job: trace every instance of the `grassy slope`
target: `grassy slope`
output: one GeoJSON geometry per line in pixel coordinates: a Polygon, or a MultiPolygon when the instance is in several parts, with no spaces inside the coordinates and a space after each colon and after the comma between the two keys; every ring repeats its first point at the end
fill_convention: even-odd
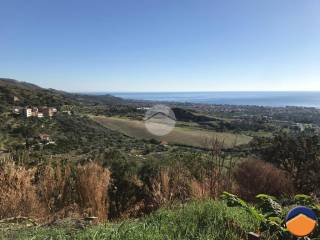
{"type": "Polygon", "coordinates": [[[151,134],[146,130],[142,121],[131,120],[122,118],[110,117],[106,117],[100,116],[98,117],[94,117],[95,120],[108,128],[118,131],[130,136],[142,139],[144,138],[148,139],[153,138],[160,140],[166,141],[170,143],[174,143],[187,145],[199,147],[203,146],[206,138],[215,137],[219,139],[224,140],[227,147],[231,147],[236,140],[238,145],[247,144],[252,138],[248,136],[244,135],[228,133],[221,133],[212,131],[198,130],[182,127],[176,127],[169,135],[161,137],[157,137],[151,134]]]}
{"type": "Polygon", "coordinates": [[[242,210],[235,208],[228,208],[222,202],[208,201],[203,202],[194,202],[174,210],[167,210],[163,209],[142,220],[130,221],[126,221],[120,224],[108,224],[95,226],[82,230],[75,230],[69,227],[44,228],[21,230],[3,236],[3,239],[34,239],[32,240],[53,239],[67,240],[76,239],[94,239],[98,240],[102,239],[119,240],[161,240],[165,239],[172,240],[183,240],[194,239],[203,240],[207,239],[218,240],[224,239],[237,240],[246,239],[245,236],[249,231],[253,231],[257,229],[258,223],[248,216],[248,214],[242,210]]]}

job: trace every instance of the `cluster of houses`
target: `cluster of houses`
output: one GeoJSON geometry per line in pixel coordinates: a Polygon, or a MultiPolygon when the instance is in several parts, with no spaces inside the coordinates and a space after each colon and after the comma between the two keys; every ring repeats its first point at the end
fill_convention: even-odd
{"type": "Polygon", "coordinates": [[[14,114],[18,115],[23,114],[26,118],[33,117],[41,118],[46,117],[52,117],[57,113],[57,109],[53,107],[39,107],[41,108],[35,107],[23,107],[25,108],[19,107],[14,107],[13,112],[14,114]]]}

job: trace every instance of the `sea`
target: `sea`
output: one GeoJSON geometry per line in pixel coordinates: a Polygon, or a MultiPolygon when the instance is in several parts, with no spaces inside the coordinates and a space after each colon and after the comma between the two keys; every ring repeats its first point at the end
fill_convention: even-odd
{"type": "MultiPolygon", "coordinates": [[[[314,92],[308,92],[142,92],[109,92],[108,94],[126,99],[140,100],[184,102],[194,103],[217,104],[242,105],[255,105],[260,106],[281,107],[290,106],[311,107],[320,108],[320,91],[314,92]]],[[[102,94],[101,92],[96,94],[102,94]]]]}

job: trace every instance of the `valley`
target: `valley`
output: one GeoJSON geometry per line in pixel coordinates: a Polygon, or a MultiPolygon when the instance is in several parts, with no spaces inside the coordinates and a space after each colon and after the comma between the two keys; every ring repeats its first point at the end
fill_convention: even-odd
{"type": "Polygon", "coordinates": [[[226,147],[230,147],[247,144],[252,140],[252,137],[241,134],[225,133],[208,130],[188,124],[183,125],[178,122],[174,130],[166,136],[160,137],[155,136],[149,133],[146,129],[143,121],[133,120],[126,118],[97,116],[93,118],[94,120],[106,127],[113,130],[118,131],[126,135],[140,139],[155,139],[161,142],[166,142],[170,144],[186,145],[187,146],[198,147],[200,148],[204,146],[206,139],[215,138],[219,139],[219,141],[224,142],[226,147]]]}
{"type": "Polygon", "coordinates": [[[279,236],[286,233],[281,227],[283,222],[272,223],[267,212],[262,221],[256,214],[248,214],[247,210],[261,211],[256,201],[271,202],[277,198],[282,209],[277,216],[282,220],[288,208],[297,202],[301,193],[313,196],[309,202],[316,202],[320,193],[316,186],[319,182],[318,174],[314,174],[315,169],[320,169],[319,126],[320,110],[315,108],[243,106],[127,100],[107,95],[76,94],[44,88],[10,79],[0,79],[0,239],[43,239],[44,235],[55,239],[114,239],[118,240],[137,239],[162,239],[167,236],[171,239],[202,239],[227,237],[231,239],[246,239],[250,232],[260,232],[264,239],[272,239],[269,234],[279,236]],[[154,104],[165,104],[171,108],[177,121],[174,130],[161,138],[146,131],[144,119],[146,113],[154,104]],[[276,224],[272,231],[261,228],[262,224],[276,224]],[[196,222],[208,219],[199,226],[196,222]],[[288,203],[281,200],[291,198],[288,203]]]}

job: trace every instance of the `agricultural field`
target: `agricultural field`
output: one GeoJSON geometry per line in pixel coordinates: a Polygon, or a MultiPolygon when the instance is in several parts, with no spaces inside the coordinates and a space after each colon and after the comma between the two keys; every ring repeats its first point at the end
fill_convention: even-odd
{"type": "Polygon", "coordinates": [[[169,143],[186,145],[196,147],[204,147],[206,139],[211,138],[216,138],[224,142],[226,147],[231,147],[235,145],[239,145],[248,144],[252,139],[252,137],[241,134],[225,133],[218,132],[207,130],[203,130],[197,129],[190,127],[182,127],[178,125],[171,133],[165,136],[159,137],[153,135],[149,133],[146,129],[143,121],[133,120],[127,118],[111,117],[97,116],[92,118],[104,126],[110,129],[121,132],[126,135],[140,139],[149,139],[153,138],[160,141],[164,141],[169,143]]]}

